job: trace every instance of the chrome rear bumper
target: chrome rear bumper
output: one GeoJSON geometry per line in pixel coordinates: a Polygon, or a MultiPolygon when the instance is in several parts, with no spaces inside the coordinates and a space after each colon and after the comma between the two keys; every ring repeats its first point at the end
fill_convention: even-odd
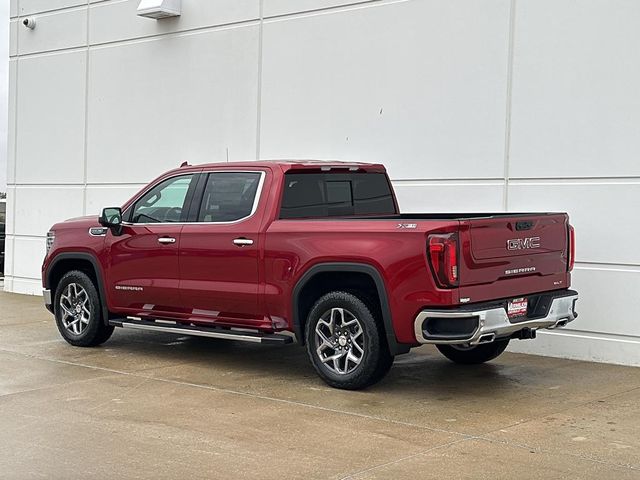
{"type": "Polygon", "coordinates": [[[576,318],[575,304],[578,299],[578,293],[554,297],[545,316],[511,322],[504,307],[485,309],[462,308],[458,310],[423,310],[415,317],[414,328],[417,342],[424,344],[464,344],[473,345],[490,342],[498,338],[505,338],[524,330],[552,329],[564,326],[576,318]],[[432,319],[448,319],[453,321],[465,319],[467,322],[471,321],[475,326],[472,332],[465,333],[449,334],[445,333],[431,334],[428,329],[424,328],[425,321],[432,319]]]}

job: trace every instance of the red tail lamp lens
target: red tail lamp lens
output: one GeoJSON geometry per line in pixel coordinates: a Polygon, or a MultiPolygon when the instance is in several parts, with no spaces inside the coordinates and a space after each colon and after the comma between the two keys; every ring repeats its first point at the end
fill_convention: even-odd
{"type": "Polygon", "coordinates": [[[458,253],[458,241],[457,234],[453,233],[449,234],[436,234],[428,236],[428,243],[429,261],[436,280],[439,286],[445,288],[450,288],[458,286],[459,282],[458,253]]]}
{"type": "Polygon", "coordinates": [[[575,231],[573,226],[569,226],[569,251],[568,270],[570,273],[573,269],[575,264],[575,231]]]}

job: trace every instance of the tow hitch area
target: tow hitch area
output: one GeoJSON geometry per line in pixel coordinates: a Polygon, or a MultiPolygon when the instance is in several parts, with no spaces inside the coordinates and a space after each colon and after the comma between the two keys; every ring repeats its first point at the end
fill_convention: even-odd
{"type": "Polygon", "coordinates": [[[536,329],[526,328],[525,328],[513,334],[512,338],[514,338],[522,340],[531,339],[535,339],[537,335],[537,333],[536,329]]]}

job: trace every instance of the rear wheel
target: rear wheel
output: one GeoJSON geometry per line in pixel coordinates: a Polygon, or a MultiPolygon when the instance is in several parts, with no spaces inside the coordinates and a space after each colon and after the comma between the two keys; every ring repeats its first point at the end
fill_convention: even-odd
{"type": "Polygon", "coordinates": [[[389,352],[387,345],[378,323],[365,303],[355,295],[345,292],[336,291],[326,294],[317,301],[309,313],[306,328],[306,345],[308,354],[313,365],[320,377],[329,385],[337,388],[353,390],[365,388],[379,381],[389,370],[393,362],[393,357],[389,352]]]}
{"type": "Polygon", "coordinates": [[[109,339],[115,327],[104,324],[101,313],[101,304],[97,290],[91,279],[82,271],[70,271],[61,279],[56,289],[54,305],[56,322],[59,332],[66,341],[74,346],[89,347],[100,345],[109,339]]]}
{"type": "Polygon", "coordinates": [[[436,346],[441,353],[450,360],[456,363],[463,364],[480,364],[494,359],[503,353],[509,343],[509,338],[502,340],[497,340],[493,342],[469,347],[465,347],[460,345],[454,345],[438,344],[436,346]]]}

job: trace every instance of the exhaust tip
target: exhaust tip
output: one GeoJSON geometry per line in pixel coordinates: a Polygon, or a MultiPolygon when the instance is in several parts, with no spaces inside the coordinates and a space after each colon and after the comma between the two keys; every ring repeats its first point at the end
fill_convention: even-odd
{"type": "Polygon", "coordinates": [[[494,341],[495,337],[495,333],[489,333],[491,334],[486,334],[481,336],[478,341],[479,344],[484,343],[489,343],[494,341]]]}

